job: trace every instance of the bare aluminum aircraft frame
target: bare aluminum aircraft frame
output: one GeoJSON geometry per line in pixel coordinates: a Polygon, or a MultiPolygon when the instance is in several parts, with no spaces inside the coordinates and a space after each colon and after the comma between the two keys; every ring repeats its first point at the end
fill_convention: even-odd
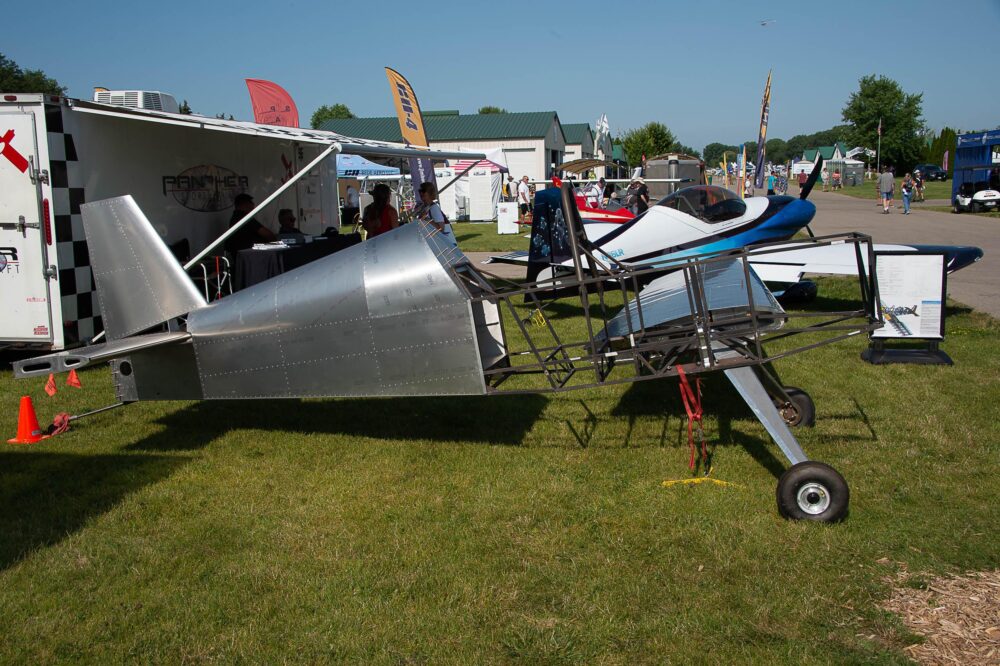
{"type": "Polygon", "coordinates": [[[864,269],[871,264],[872,240],[861,233],[822,236],[807,241],[818,246],[842,243],[854,245],[858,262],[858,286],[862,307],[853,310],[822,312],[785,312],[753,272],[749,259],[780,251],[782,243],[761,244],[743,249],[688,257],[657,268],[604,264],[603,255],[576,244],[575,274],[559,281],[555,300],[552,278],[529,283],[515,283],[464,263],[452,268],[472,301],[488,301],[508,314],[520,336],[503,334],[508,351],[501,363],[483,369],[489,393],[557,392],[675,376],[679,367],[687,374],[757,366],[877,329],[884,324],[873,305],[877,286],[874,275],[864,269]],[[559,331],[559,320],[544,313],[573,300],[581,313],[586,337],[565,338],[559,331]],[[643,285],[666,278],[675,286],[664,300],[645,299],[643,285]],[[546,381],[545,387],[504,387],[505,382],[518,375],[542,375],[546,381]],[[764,345],[811,334],[807,342],[768,353],[764,345]],[[627,306],[616,313],[608,298],[617,291],[627,306]],[[741,290],[728,289],[723,297],[715,281],[721,277],[727,287],[740,283],[741,290]],[[515,348],[511,340],[523,339],[523,348],[515,348]],[[640,295],[629,303],[631,293],[640,295]]]}

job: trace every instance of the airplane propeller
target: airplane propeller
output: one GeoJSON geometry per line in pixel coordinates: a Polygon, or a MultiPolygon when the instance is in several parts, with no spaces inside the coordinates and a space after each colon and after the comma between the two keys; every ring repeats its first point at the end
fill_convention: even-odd
{"type": "MultiPolygon", "coordinates": [[[[800,200],[806,200],[814,186],[821,172],[823,161],[822,155],[817,154],[813,168],[806,182],[800,190],[800,200]]],[[[810,237],[815,237],[815,235],[808,223],[804,228],[810,237]]]]}
{"type": "Polygon", "coordinates": [[[801,200],[805,200],[808,196],[813,188],[821,172],[823,161],[823,156],[818,154],[812,170],[806,182],[802,188],[799,195],[801,200]]]}

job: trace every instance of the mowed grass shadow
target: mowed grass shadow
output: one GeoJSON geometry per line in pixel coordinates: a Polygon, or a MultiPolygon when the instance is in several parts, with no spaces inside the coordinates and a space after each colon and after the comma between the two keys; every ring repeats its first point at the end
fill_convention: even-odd
{"type": "Polygon", "coordinates": [[[130,450],[152,450],[171,451],[200,449],[232,429],[255,429],[280,432],[336,434],[399,440],[430,440],[448,442],[473,442],[513,446],[520,445],[546,406],[547,400],[543,395],[492,396],[337,399],[311,401],[293,400],[249,400],[205,401],[194,403],[157,420],[163,427],[160,431],[126,447],[130,450]]]}
{"type": "MultiPolygon", "coordinates": [[[[755,420],[754,416],[740,395],[720,371],[702,375],[702,404],[705,414],[714,417],[718,425],[718,435],[706,432],[706,439],[712,443],[711,448],[716,444],[741,446],[763,467],[777,478],[786,470],[786,463],[774,456],[770,450],[771,442],[733,428],[733,420],[755,420]]],[[[678,417],[679,428],[674,439],[674,446],[687,446],[686,413],[676,380],[654,380],[634,383],[625,392],[611,414],[632,419],[651,416],[678,417]]]]}
{"type": "Polygon", "coordinates": [[[95,517],[110,510],[126,496],[169,476],[189,461],[185,458],[151,455],[74,455],[36,451],[0,452],[0,570],[10,567],[40,548],[54,545],[75,532],[95,517]]]}

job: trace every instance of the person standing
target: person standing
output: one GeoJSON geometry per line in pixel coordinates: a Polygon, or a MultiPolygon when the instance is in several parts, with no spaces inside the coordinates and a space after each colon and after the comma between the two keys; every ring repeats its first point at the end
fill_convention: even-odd
{"type": "Polygon", "coordinates": [[[910,203],[915,187],[914,181],[911,177],[910,173],[906,173],[901,184],[901,194],[903,202],[903,214],[907,216],[910,212],[910,203]]]}
{"type": "Polygon", "coordinates": [[[805,171],[800,171],[797,176],[797,180],[800,192],[804,187],[807,180],[807,176],[805,171]]]}
{"type": "Polygon", "coordinates": [[[821,172],[821,176],[823,183],[823,192],[829,191],[830,179],[830,175],[828,169],[824,166],[821,172]]]}
{"type": "Polygon", "coordinates": [[[603,190],[601,208],[607,208],[615,194],[615,187],[611,182],[606,182],[604,178],[600,180],[603,190]]]}
{"type": "Polygon", "coordinates": [[[379,183],[372,189],[373,202],[364,209],[362,216],[362,224],[367,234],[368,239],[388,232],[398,227],[398,212],[390,203],[391,190],[385,183],[379,183]]]}
{"type": "Polygon", "coordinates": [[[767,178],[767,195],[775,195],[775,187],[776,177],[774,173],[770,172],[767,178]]]}
{"type": "Polygon", "coordinates": [[[523,222],[530,209],[530,192],[528,184],[529,180],[528,176],[524,174],[517,188],[517,201],[519,205],[519,221],[523,222]]]}
{"type": "Polygon", "coordinates": [[[346,193],[345,205],[342,211],[341,222],[342,225],[354,225],[360,212],[359,203],[360,200],[358,191],[353,184],[347,184],[346,193]]]}
{"type": "Polygon", "coordinates": [[[890,169],[887,165],[883,170],[883,173],[879,176],[878,181],[883,207],[884,214],[889,214],[894,195],[894,178],[890,169]]]}
{"type": "Polygon", "coordinates": [[[913,175],[914,192],[915,196],[914,201],[924,202],[924,182],[923,177],[920,171],[916,170],[913,175]]]}
{"type": "Polygon", "coordinates": [[[421,184],[419,188],[420,203],[415,210],[417,218],[429,223],[439,231],[450,244],[457,246],[457,242],[448,219],[444,214],[437,200],[438,192],[435,184],[428,181],[421,184]]]}
{"type": "Polygon", "coordinates": [[[639,177],[635,181],[639,184],[636,193],[636,198],[637,214],[641,214],[647,210],[649,206],[649,190],[645,183],[644,178],[639,177]]]}
{"type": "Polygon", "coordinates": [[[518,184],[510,173],[508,173],[506,182],[504,185],[504,200],[508,202],[516,202],[517,196],[517,190],[518,184]]]}

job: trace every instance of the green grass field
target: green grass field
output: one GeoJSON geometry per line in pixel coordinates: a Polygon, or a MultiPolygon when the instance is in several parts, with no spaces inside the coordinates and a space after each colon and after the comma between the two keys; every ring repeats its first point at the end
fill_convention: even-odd
{"type": "MultiPolygon", "coordinates": [[[[997,465],[1000,461],[998,321],[953,304],[944,349],[955,359],[955,367],[873,366],[860,362],[861,338],[798,355],[776,364],[784,382],[808,389],[817,403],[817,426],[796,432],[807,454],[834,465],[851,484],[851,514],[838,526],[783,521],[775,512],[774,485],[787,463],[761,427],[720,375],[705,380],[706,432],[712,449],[713,477],[733,484],[662,487],[663,480],[688,478],[686,428],[675,380],[557,394],[466,398],[142,403],[79,420],[69,432],[29,447],[4,445],[0,457],[0,663],[107,662],[600,663],[908,663],[902,648],[914,640],[896,616],[879,609],[899,568],[932,574],[996,568],[1000,557],[997,465]]],[[[99,368],[82,371],[83,391],[62,386],[54,399],[43,394],[43,380],[14,382],[8,369],[0,373],[0,432],[14,435],[19,395],[30,394],[45,423],[58,411],[76,413],[113,402],[109,371],[99,368]]],[[[841,282],[822,281],[820,306],[839,307],[847,293],[841,282]]]]}
{"type": "MultiPolygon", "coordinates": [[[[993,210],[993,211],[974,213],[977,216],[995,219],[1000,219],[1000,210],[993,210]]],[[[953,213],[951,206],[927,206],[926,209],[940,212],[953,213]]],[[[973,213],[960,213],[963,215],[972,215],[973,213]]]]}
{"type": "MultiPolygon", "coordinates": [[[[952,180],[946,181],[931,181],[925,182],[924,199],[940,199],[951,200],[952,180]]],[[[875,181],[871,180],[857,186],[843,188],[837,192],[854,197],[874,200],[878,198],[875,181]]],[[[895,180],[896,184],[896,199],[900,200],[900,189],[903,178],[898,176],[895,180]]]]}
{"type": "Polygon", "coordinates": [[[528,240],[524,236],[530,232],[530,226],[522,226],[522,233],[501,235],[497,233],[497,223],[453,223],[453,229],[456,238],[462,250],[468,252],[508,252],[518,250],[528,250],[528,240]]]}

